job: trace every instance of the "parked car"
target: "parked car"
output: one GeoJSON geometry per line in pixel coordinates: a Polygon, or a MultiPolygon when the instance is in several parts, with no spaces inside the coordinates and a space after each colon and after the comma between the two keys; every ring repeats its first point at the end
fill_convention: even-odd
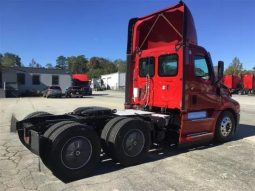
{"type": "Polygon", "coordinates": [[[86,86],[82,87],[78,86],[72,86],[68,88],[65,93],[65,97],[82,97],[86,95],[91,95],[92,93],[92,92],[91,88],[86,86]]]}
{"type": "Polygon", "coordinates": [[[62,96],[62,91],[60,87],[58,86],[49,86],[47,89],[42,92],[43,93],[43,97],[47,97],[45,98],[52,97],[57,97],[61,98],[62,96]]]}

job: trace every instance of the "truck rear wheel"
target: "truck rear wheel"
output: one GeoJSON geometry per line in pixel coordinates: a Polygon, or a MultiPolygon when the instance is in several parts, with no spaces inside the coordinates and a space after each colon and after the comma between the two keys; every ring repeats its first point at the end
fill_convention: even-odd
{"type": "Polygon", "coordinates": [[[110,132],[115,125],[120,121],[126,118],[127,117],[118,117],[111,119],[104,127],[101,134],[101,145],[104,152],[106,154],[110,156],[111,156],[111,153],[108,147],[109,147],[108,144],[108,140],[110,133],[110,132]]]}
{"type": "Polygon", "coordinates": [[[150,135],[150,131],[145,122],[139,119],[133,118],[127,118],[122,120],[121,120],[115,125],[114,126],[110,132],[109,138],[108,139],[109,149],[111,150],[112,156],[115,160],[119,161],[122,165],[127,166],[134,165],[142,161],[146,155],[148,150],[149,150],[151,139],[150,135]]]}
{"type": "Polygon", "coordinates": [[[83,178],[90,174],[94,169],[99,162],[100,158],[100,151],[101,151],[99,139],[95,131],[87,126],[79,123],[74,122],[74,123],[67,124],[57,129],[50,137],[51,142],[52,140],[51,153],[50,151],[51,169],[54,174],[62,180],[66,182],[83,178]]]}
{"type": "Polygon", "coordinates": [[[223,143],[229,141],[233,138],[235,130],[236,124],[236,122],[232,113],[228,111],[224,111],[220,116],[218,119],[216,126],[215,133],[215,141],[223,143]]]}
{"type": "MultiPolygon", "coordinates": [[[[49,155],[50,157],[50,149],[51,151],[50,146],[51,146],[48,141],[47,143],[43,145],[44,146],[40,148],[40,156],[42,161],[45,165],[46,167],[51,168],[51,161],[49,155]]],[[[50,140],[51,135],[58,129],[68,124],[75,123],[74,121],[63,121],[56,123],[51,126],[44,132],[43,136],[48,140],[50,140]]]]}

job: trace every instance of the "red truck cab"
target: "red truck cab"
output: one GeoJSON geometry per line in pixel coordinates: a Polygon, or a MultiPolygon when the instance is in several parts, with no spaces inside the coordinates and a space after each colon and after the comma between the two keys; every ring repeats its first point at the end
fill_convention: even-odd
{"type": "Polygon", "coordinates": [[[225,117],[225,114],[232,116],[226,119],[233,118],[233,128],[238,123],[240,107],[238,103],[229,96],[229,94],[221,84],[221,80],[223,71],[223,63],[219,61],[219,79],[215,76],[210,55],[203,47],[197,45],[197,38],[195,26],[192,16],[187,6],[181,2],[175,6],[151,14],[140,18],[131,19],[129,23],[129,28],[127,52],[128,69],[127,75],[125,104],[126,108],[132,108],[146,110],[154,112],[163,111],[166,113],[179,112],[180,125],[179,136],[179,143],[184,143],[207,139],[212,139],[215,135],[215,129],[220,119],[225,117]]]}

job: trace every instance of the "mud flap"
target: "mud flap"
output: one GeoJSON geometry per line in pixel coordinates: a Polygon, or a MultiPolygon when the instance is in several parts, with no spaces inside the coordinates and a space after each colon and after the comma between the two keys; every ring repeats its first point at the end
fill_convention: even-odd
{"type": "Polygon", "coordinates": [[[38,133],[36,131],[30,130],[31,135],[30,148],[31,152],[37,155],[39,155],[40,147],[40,137],[38,133]]]}
{"type": "Polygon", "coordinates": [[[16,124],[18,121],[14,114],[13,113],[11,119],[10,132],[16,132],[17,131],[16,126],[16,124]]]}

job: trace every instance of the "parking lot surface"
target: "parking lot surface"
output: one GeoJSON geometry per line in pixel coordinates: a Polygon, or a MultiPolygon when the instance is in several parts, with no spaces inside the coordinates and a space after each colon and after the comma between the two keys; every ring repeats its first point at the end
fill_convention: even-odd
{"type": "Polygon", "coordinates": [[[124,92],[102,91],[104,92],[97,92],[92,96],[82,98],[60,99],[32,98],[12,98],[0,99],[0,191],[42,190],[42,191],[55,190],[119,190],[196,190],[254,190],[255,180],[255,96],[233,96],[241,105],[241,118],[240,125],[234,140],[230,142],[220,145],[208,144],[210,145],[201,145],[187,149],[173,148],[166,149],[155,148],[149,152],[147,160],[142,164],[126,168],[122,167],[108,159],[102,161],[94,173],[90,177],[66,184],[62,182],[52,175],[50,171],[45,168],[41,161],[21,144],[16,133],[10,133],[10,124],[12,113],[21,121],[26,115],[34,111],[46,111],[55,114],[62,114],[71,111],[80,106],[101,106],[119,109],[123,109],[124,97],[124,92]]]}

